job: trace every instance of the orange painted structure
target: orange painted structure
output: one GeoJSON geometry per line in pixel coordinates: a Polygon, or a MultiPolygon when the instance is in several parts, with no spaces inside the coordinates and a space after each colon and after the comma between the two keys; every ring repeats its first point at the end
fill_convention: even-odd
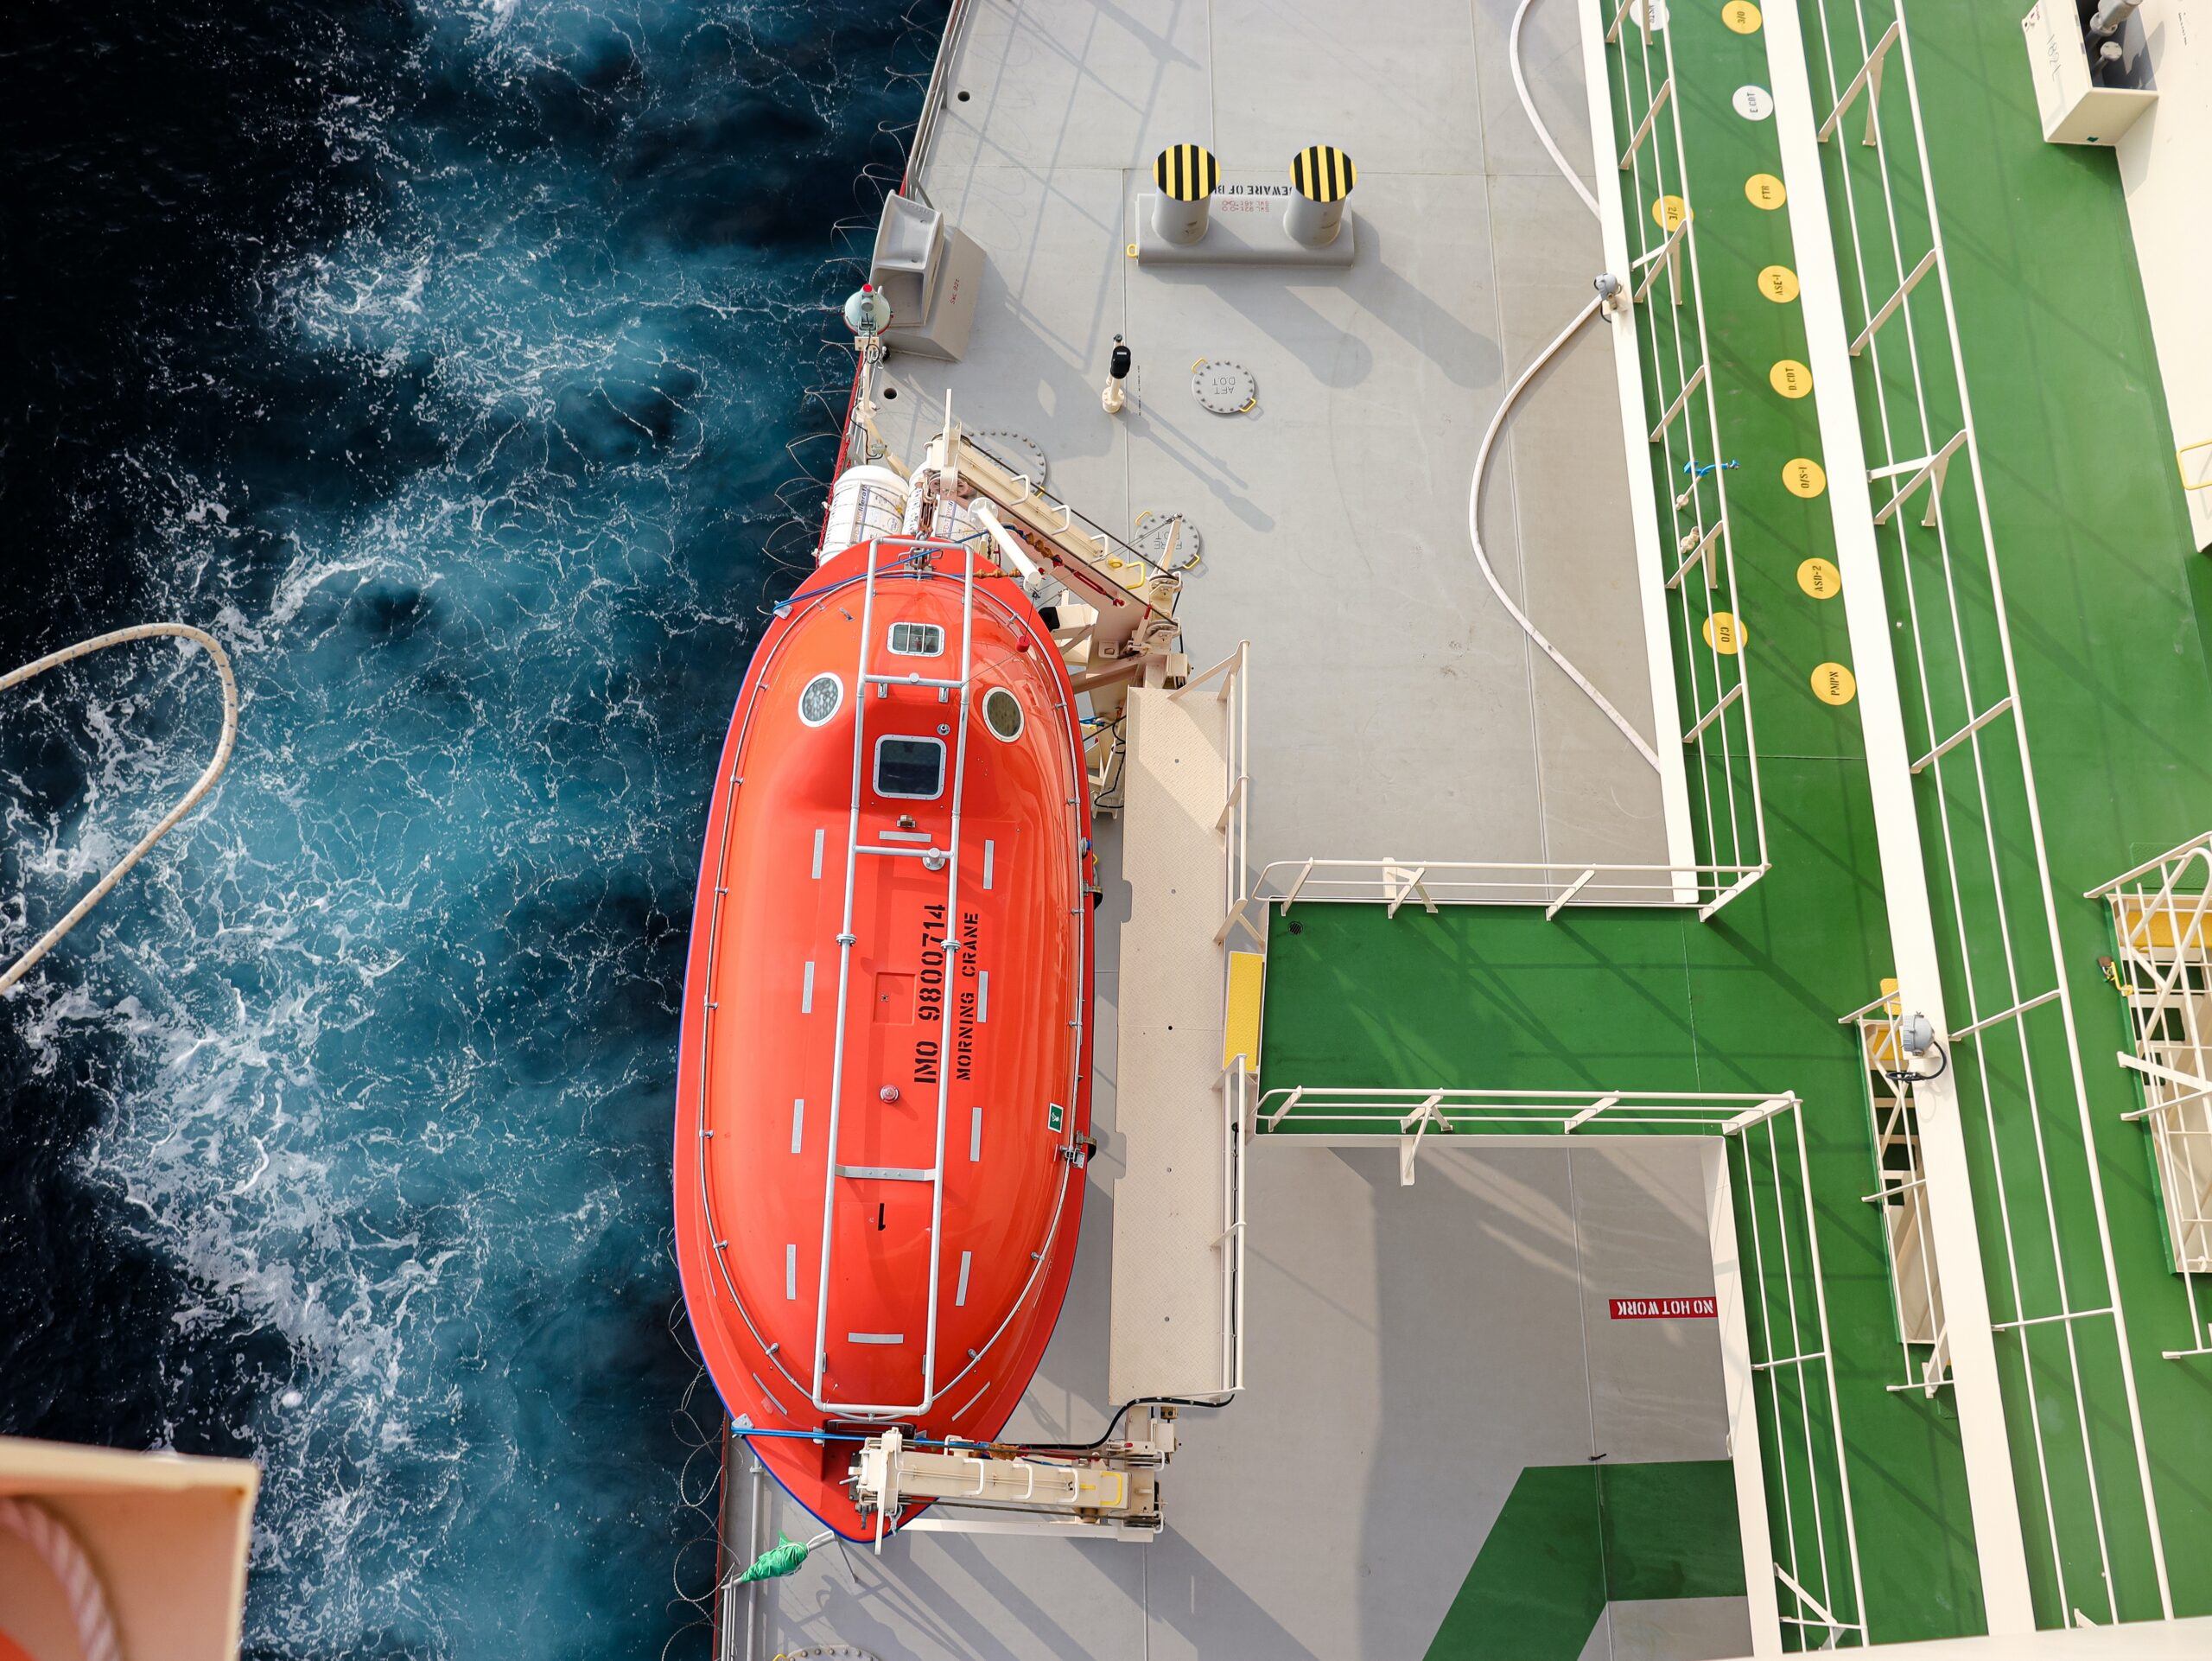
{"type": "MultiPolygon", "coordinates": [[[[1077,1239],[1089,1132],[1092,937],[1089,800],[1075,696],[1046,625],[1015,580],[977,554],[944,544],[884,539],[830,557],[777,614],[756,652],[728,733],[711,811],[689,951],[676,1130],[676,1239],[688,1309],[710,1374],[741,1429],[863,1436],[896,1422],[915,1437],[988,1440],[1002,1429],[1039,1363],[1060,1309],[1077,1239]]],[[[751,1443],[770,1472],[828,1526],[853,1539],[874,1534],[844,1486],[857,1441],[756,1435],[751,1443]]]]}

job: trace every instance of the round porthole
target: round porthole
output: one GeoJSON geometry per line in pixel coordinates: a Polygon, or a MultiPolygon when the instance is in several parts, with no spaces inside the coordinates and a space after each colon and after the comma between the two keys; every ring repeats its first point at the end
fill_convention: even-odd
{"type": "Polygon", "coordinates": [[[990,689],[982,700],[982,711],[986,723],[995,736],[1002,741],[1011,741],[1019,736],[1024,726],[1024,711],[1019,700],[1009,690],[1001,687],[990,689]]]}
{"type": "Polygon", "coordinates": [[[802,690],[798,703],[801,719],[810,727],[821,727],[836,713],[842,703],[842,688],[839,678],[833,673],[824,672],[810,679],[802,690]]]}

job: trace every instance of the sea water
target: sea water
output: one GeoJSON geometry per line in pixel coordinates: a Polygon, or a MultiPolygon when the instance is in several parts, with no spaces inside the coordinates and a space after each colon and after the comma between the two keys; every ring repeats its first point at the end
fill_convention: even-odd
{"type": "MultiPolygon", "coordinates": [[[[250,1656],[649,1656],[703,1651],[693,1594],[709,1577],[712,1410],[683,1342],[670,1244],[672,1088],[684,941],[715,756],[783,549],[804,543],[850,358],[834,347],[839,221],[873,217],[864,167],[893,176],[943,8],[880,0],[399,0],[219,3],[194,8],[34,6],[0,54],[18,206],[0,262],[9,291],[0,669],[108,627],[175,617],[211,628],[235,658],[242,703],[237,753],[217,792],[0,1008],[0,1431],[250,1455],[264,1467],[245,1622],[250,1656]]],[[[204,657],[168,643],[127,647],[0,697],[0,959],[10,958],[149,825],[212,749],[220,703],[204,657]]]]}

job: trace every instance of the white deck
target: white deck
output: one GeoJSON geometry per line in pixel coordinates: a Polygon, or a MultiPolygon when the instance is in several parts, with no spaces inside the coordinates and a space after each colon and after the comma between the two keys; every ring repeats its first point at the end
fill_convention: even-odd
{"type": "MultiPolygon", "coordinates": [[[[1047,453],[1053,491],[1123,537],[1143,509],[1186,512],[1205,548],[1179,608],[1192,660],[1210,664],[1250,638],[1251,863],[1313,857],[1660,862],[1669,858],[1656,774],[1523,636],[1480,579],[1467,541],[1466,499],[1478,442],[1512,378],[1586,299],[1602,258],[1597,224],[1554,173],[1516,99],[1504,54],[1515,0],[974,0],[922,184],[988,257],[971,342],[958,365],[893,356],[880,428],[909,460],[938,424],[947,390],[965,427],[1021,431],[1047,453]],[[1226,175],[1281,168],[1303,143],[1335,143],[1356,159],[1357,258],[1348,270],[1146,266],[1129,256],[1132,205],[1160,147],[1193,140],[1213,149],[1226,175]],[[1258,380],[1253,414],[1214,417],[1189,391],[1198,357],[1239,360],[1258,380]],[[1115,333],[1137,357],[1129,410],[1109,417],[1097,398],[1115,333]]],[[[1711,1324],[1606,1321],[1606,1295],[1712,1289],[1699,1154],[1694,1144],[1437,1149],[1408,1190],[1389,1150],[1341,1152],[1274,1142],[1250,1154],[1245,1393],[1220,1412],[1191,1412],[1163,1488],[1168,1529],[1153,1545],[913,1534],[776,1584],[766,1650],[843,1642],[889,1659],[1421,1658],[1523,1465],[1726,1457],[1719,1352],[1711,1324]]],[[[1203,734],[1142,751],[1132,786],[1180,810],[1103,823],[1095,1124],[1102,1138],[1064,1318],[1009,1434],[1048,1441],[1096,1436],[1135,1382],[1214,1359],[1219,1333],[1147,1352],[1137,1327],[1219,1296],[1213,1180],[1170,1192],[1158,1180],[1215,1122],[1221,1025],[1216,863],[1204,872],[1205,906],[1175,890],[1220,805],[1144,773],[1203,734]],[[1135,905],[1148,942],[1210,913],[1179,950],[1123,958],[1135,905]]],[[[1507,589],[1631,721],[1651,731],[1651,701],[1611,346],[1592,328],[1523,397],[1493,465],[1483,523],[1507,589]]],[[[1586,1653],[1689,1660],[1749,1648],[1742,1599],[1615,1607],[1586,1653]]],[[[1590,150],[1579,32],[1568,0],[1536,0],[1523,55],[1541,108],[1571,156],[1590,150]]]]}
{"type": "MultiPolygon", "coordinates": [[[[957,366],[893,356],[883,431],[908,456],[938,424],[946,390],[968,426],[1024,431],[1047,453],[1054,491],[1120,535],[1147,509],[1185,512],[1204,538],[1205,569],[1188,582],[1180,611],[1195,659],[1209,662],[1249,635],[1255,643],[1253,862],[1311,857],[1659,862],[1668,857],[1656,775],[1514,624],[1481,580],[1468,545],[1466,502],[1478,442],[1510,381],[1586,300],[1603,258],[1597,224],[1553,170],[1514,95],[1504,54],[1513,0],[1392,0],[1382,4],[976,0],[923,181],[931,198],[988,253],[969,352],[957,366]],[[1144,266],[1127,255],[1134,205],[1157,150],[1179,140],[1207,143],[1227,171],[1281,169],[1300,144],[1334,142],[1356,159],[1358,259],[1349,271],[1144,266]],[[1208,414],[1188,388],[1198,357],[1237,360],[1257,378],[1258,409],[1245,417],[1208,414]],[[1114,334],[1127,335],[1137,360],[1128,410],[1109,417],[1097,400],[1114,334]]],[[[1491,468],[1484,524],[1506,589],[1631,721],[1649,734],[1651,702],[1611,345],[1587,329],[1521,400],[1491,468]]],[[[1523,52],[1540,106],[1570,156],[1589,150],[1578,38],[1567,0],[1539,0],[1523,52]]]]}
{"type": "MultiPolygon", "coordinates": [[[[1252,1156],[1247,1392],[1224,1410],[1184,1414],[1183,1446],[1163,1479],[1168,1530],[1151,1545],[920,1534],[893,1537],[881,1554],[826,1551],[777,1589],[767,1657],[838,1641],[898,1661],[1419,1661],[1524,1465],[1725,1457],[1726,1430],[1713,1322],[1609,1321],[1605,1300],[1626,1289],[1711,1292],[1699,1147],[1674,1138],[1661,1145],[1430,1146],[1414,1188],[1400,1187],[1396,1153],[1259,1142],[1252,1156]]],[[[1058,1440],[1096,1436],[1107,1418],[1105,1304],[1119,1161],[1103,1161],[1093,1186],[1067,1312],[1009,1435],[1058,1440]]],[[[1599,1626],[1585,1654],[1680,1661],[1746,1653],[1750,1630],[1741,1598],[1619,1605],[1599,1626]]],[[[806,1519],[788,1505],[778,1524],[798,1538],[806,1519]]]]}

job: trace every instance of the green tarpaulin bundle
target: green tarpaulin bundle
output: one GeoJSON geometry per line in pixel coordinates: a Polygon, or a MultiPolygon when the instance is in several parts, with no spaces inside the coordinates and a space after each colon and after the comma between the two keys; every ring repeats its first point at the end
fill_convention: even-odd
{"type": "Polygon", "coordinates": [[[764,1553],[736,1577],[736,1583],[755,1582],[787,1575],[796,1571],[806,1560],[809,1551],[806,1544],[792,1541],[779,1534],[779,1543],[764,1553]]]}

